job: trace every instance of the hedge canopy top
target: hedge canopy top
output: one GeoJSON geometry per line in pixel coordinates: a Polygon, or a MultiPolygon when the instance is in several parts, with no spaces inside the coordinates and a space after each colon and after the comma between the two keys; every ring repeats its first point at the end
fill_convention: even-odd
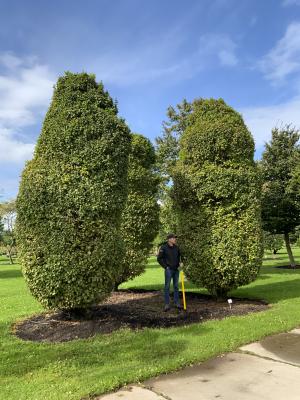
{"type": "Polygon", "coordinates": [[[189,116],[188,126],[181,138],[181,144],[180,159],[186,164],[196,164],[199,166],[205,163],[210,163],[221,164],[230,162],[234,164],[253,164],[254,148],[254,139],[244,123],[241,115],[225,103],[223,99],[200,99],[194,102],[193,111],[189,116]]]}

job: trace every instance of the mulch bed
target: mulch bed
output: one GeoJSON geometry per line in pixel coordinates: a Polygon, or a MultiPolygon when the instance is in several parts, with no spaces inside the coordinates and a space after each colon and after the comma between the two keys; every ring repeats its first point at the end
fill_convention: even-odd
{"type": "Polygon", "coordinates": [[[206,321],[212,319],[221,319],[234,315],[241,315],[265,310],[269,307],[266,302],[244,299],[234,298],[231,310],[227,302],[218,302],[210,296],[196,293],[186,293],[187,305],[187,310],[178,310],[173,307],[167,312],[163,312],[163,293],[159,291],[124,291],[114,292],[105,302],[92,308],[89,319],[67,315],[61,311],[39,314],[16,324],[13,329],[16,335],[21,339],[42,342],[61,342],[90,337],[99,333],[108,334],[121,328],[140,329],[147,327],[156,328],[164,328],[180,326],[206,321]]]}

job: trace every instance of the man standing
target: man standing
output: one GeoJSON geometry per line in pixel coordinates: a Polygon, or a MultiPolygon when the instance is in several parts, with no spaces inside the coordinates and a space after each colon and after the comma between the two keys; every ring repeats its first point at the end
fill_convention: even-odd
{"type": "Polygon", "coordinates": [[[179,298],[179,292],[178,288],[179,278],[179,271],[178,269],[180,265],[180,251],[176,243],[177,236],[171,232],[167,237],[167,243],[161,246],[157,258],[157,260],[161,266],[165,269],[165,275],[164,298],[165,306],[164,310],[166,311],[170,310],[170,297],[169,293],[171,280],[173,280],[174,296],[174,302],[177,309],[181,309],[179,298]]]}

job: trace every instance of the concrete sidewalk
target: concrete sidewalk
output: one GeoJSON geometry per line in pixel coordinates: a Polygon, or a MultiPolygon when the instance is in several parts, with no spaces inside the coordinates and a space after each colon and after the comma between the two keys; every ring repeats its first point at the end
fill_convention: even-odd
{"type": "Polygon", "coordinates": [[[99,400],[167,400],[281,400],[300,400],[300,329],[296,329],[291,332],[268,337],[262,341],[241,347],[238,351],[214,358],[196,366],[186,368],[178,372],[158,377],[147,381],[140,385],[131,385],[117,392],[98,397],[99,400]]]}

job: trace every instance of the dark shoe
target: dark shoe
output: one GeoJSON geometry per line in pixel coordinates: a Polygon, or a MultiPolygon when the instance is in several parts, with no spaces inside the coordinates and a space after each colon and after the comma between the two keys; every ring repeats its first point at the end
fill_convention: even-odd
{"type": "Polygon", "coordinates": [[[170,306],[169,305],[165,305],[164,310],[166,312],[170,310],[170,306]]]}
{"type": "Polygon", "coordinates": [[[178,310],[182,310],[183,309],[181,305],[180,304],[176,304],[175,306],[177,309],[178,310]]]}

